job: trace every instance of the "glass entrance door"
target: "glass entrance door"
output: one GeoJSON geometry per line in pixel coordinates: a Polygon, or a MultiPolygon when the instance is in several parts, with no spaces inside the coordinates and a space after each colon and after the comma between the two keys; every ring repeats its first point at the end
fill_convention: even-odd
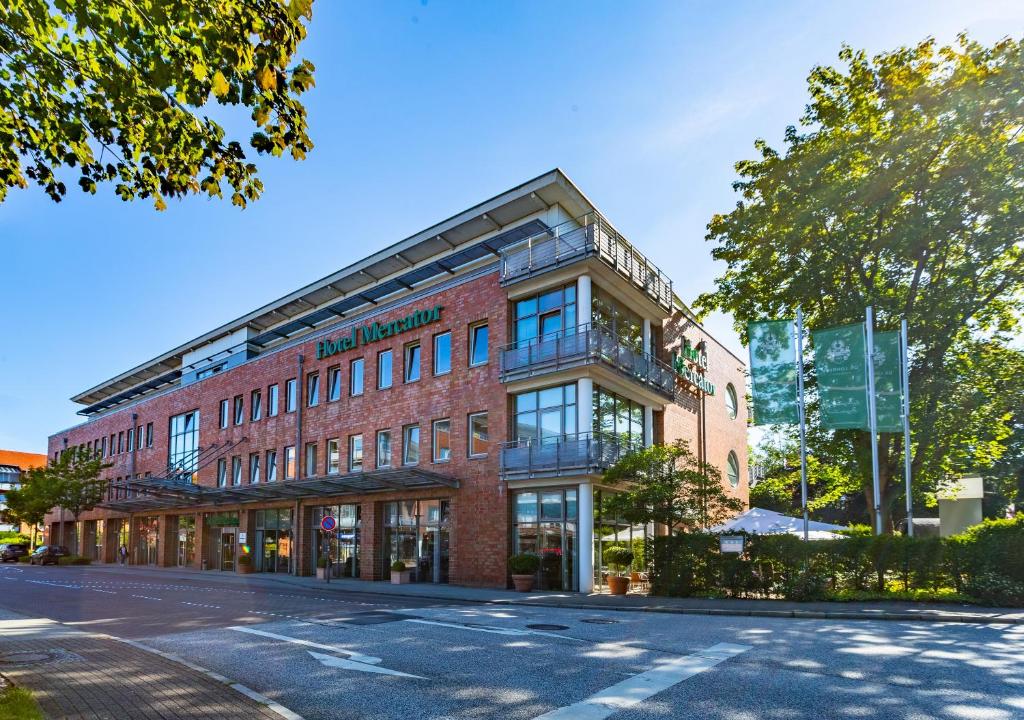
{"type": "Polygon", "coordinates": [[[513,495],[515,517],[514,534],[514,553],[530,553],[538,555],[541,561],[538,576],[538,589],[553,590],[575,590],[579,587],[576,575],[577,533],[577,489],[565,489],[520,491],[513,495]]]}
{"type": "Polygon", "coordinates": [[[235,530],[225,530],[221,531],[220,560],[220,569],[223,571],[233,571],[235,568],[235,530]]]}

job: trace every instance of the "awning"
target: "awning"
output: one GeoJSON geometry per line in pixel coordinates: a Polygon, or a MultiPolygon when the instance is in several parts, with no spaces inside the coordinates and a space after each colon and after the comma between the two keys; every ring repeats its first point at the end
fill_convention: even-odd
{"type": "Polygon", "coordinates": [[[129,497],[109,498],[96,507],[127,513],[153,510],[186,509],[203,506],[213,506],[364,494],[397,491],[409,491],[433,488],[459,488],[459,482],[456,478],[413,467],[394,469],[386,469],[327,476],[294,481],[272,482],[241,486],[217,487],[202,486],[169,479],[154,477],[132,480],[113,486],[129,497]]]}

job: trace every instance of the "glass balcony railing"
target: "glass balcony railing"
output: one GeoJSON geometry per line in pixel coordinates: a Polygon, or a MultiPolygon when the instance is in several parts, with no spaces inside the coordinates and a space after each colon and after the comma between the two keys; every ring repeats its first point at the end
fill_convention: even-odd
{"type": "Polygon", "coordinates": [[[669,399],[675,397],[676,373],[667,363],[639,352],[634,346],[617,337],[609,328],[591,325],[551,334],[540,338],[510,344],[502,348],[500,354],[501,382],[509,382],[577,366],[599,363],[613,369],[624,377],[642,384],[669,399]]]}
{"type": "Polygon", "coordinates": [[[507,285],[589,257],[598,258],[667,312],[672,312],[674,298],[671,280],[628,242],[599,213],[591,213],[582,217],[545,230],[501,250],[501,283],[507,285]]]}
{"type": "Polygon", "coordinates": [[[631,451],[640,448],[641,444],[607,434],[593,432],[564,435],[541,439],[525,439],[503,443],[500,448],[500,474],[505,479],[515,479],[535,477],[552,477],[596,473],[604,471],[631,451]]]}

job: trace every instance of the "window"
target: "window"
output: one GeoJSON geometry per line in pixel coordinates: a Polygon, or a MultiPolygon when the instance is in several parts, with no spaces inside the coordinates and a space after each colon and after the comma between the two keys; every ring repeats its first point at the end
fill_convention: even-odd
{"type": "Polygon", "coordinates": [[[315,442],[310,442],[305,445],[305,477],[312,477],[316,475],[317,463],[317,446],[315,442]]]}
{"type": "Polygon", "coordinates": [[[391,467],[392,450],[391,452],[391,430],[381,430],[377,432],[376,441],[376,468],[391,467]]]}
{"type": "Polygon", "coordinates": [[[338,438],[333,439],[328,439],[327,444],[327,474],[339,474],[340,470],[340,443],[338,438]]]}
{"type": "Polygon", "coordinates": [[[434,375],[448,374],[451,370],[451,331],[434,336],[433,351],[433,371],[434,375]]]}
{"type": "Polygon", "coordinates": [[[725,402],[727,411],[730,419],[735,419],[738,414],[738,398],[734,387],[731,383],[726,385],[725,402]]]}
{"type": "Polygon", "coordinates": [[[420,440],[420,430],[419,425],[410,425],[403,428],[403,464],[408,465],[415,465],[419,463],[420,440]]]}
{"type": "Polygon", "coordinates": [[[564,435],[576,435],[577,429],[576,384],[569,384],[541,390],[521,393],[515,396],[514,405],[515,418],[514,433],[515,439],[521,442],[528,441],[534,442],[538,441],[544,444],[558,442],[564,435]]]}
{"type": "Polygon", "coordinates": [[[277,454],[276,450],[269,450],[266,454],[266,482],[277,482],[277,454]]]}
{"type": "Polygon", "coordinates": [[[234,397],[233,405],[234,409],[233,413],[234,419],[234,423],[236,426],[242,424],[244,420],[244,399],[242,395],[238,395],[234,397]]]}
{"type": "Polygon", "coordinates": [[[262,416],[262,391],[257,389],[252,391],[250,405],[250,418],[252,422],[259,421],[262,416]]]}
{"type": "Polygon", "coordinates": [[[219,427],[223,429],[228,427],[229,423],[229,419],[230,403],[228,399],[224,399],[220,401],[219,418],[219,427]]]}
{"type": "Polygon", "coordinates": [[[476,366],[488,363],[488,325],[485,323],[471,326],[470,331],[470,346],[469,350],[470,366],[476,366]]]}
{"type": "Polygon", "coordinates": [[[610,332],[622,342],[639,353],[646,353],[643,344],[643,319],[634,311],[595,285],[592,290],[592,302],[593,324],[610,332]]]}
{"type": "Polygon", "coordinates": [[[152,449],[154,441],[154,426],[152,422],[147,423],[145,431],[145,446],[152,449]]]}
{"type": "Polygon", "coordinates": [[[168,465],[173,468],[175,473],[191,473],[194,483],[199,450],[199,430],[200,412],[196,410],[171,417],[169,423],[169,448],[168,465]]]}
{"type": "Polygon", "coordinates": [[[361,471],[363,460],[363,439],[361,434],[349,436],[349,459],[348,463],[350,471],[361,471]]]}
{"type": "Polygon", "coordinates": [[[297,403],[297,380],[294,377],[286,382],[286,413],[295,412],[297,403]]]}
{"type": "Polygon", "coordinates": [[[378,389],[386,389],[391,387],[393,374],[392,367],[392,350],[389,349],[378,353],[378,389]]]}
{"type": "Polygon", "coordinates": [[[142,449],[144,440],[143,433],[144,428],[140,424],[136,429],[136,436],[135,434],[136,442],[136,449],[142,449]]]}
{"type": "Polygon", "coordinates": [[[295,446],[289,446],[285,448],[285,455],[284,459],[285,465],[285,479],[294,479],[296,469],[295,465],[296,461],[295,450],[295,446]]]}
{"type": "Polygon", "coordinates": [[[260,453],[251,453],[249,457],[249,480],[250,484],[258,484],[260,481],[260,453]]]}
{"type": "Polygon", "coordinates": [[[515,302],[515,341],[520,346],[526,346],[541,340],[552,339],[562,334],[574,334],[577,326],[576,307],[576,285],[568,285],[541,294],[515,302]]]}
{"type": "Polygon", "coordinates": [[[328,369],[327,373],[328,383],[328,401],[331,402],[340,400],[341,394],[341,371],[339,365],[328,369]]]}
{"type": "Polygon", "coordinates": [[[435,463],[448,462],[451,458],[451,427],[450,419],[442,419],[433,422],[433,459],[435,463]]]}
{"type": "Polygon", "coordinates": [[[471,457],[487,455],[488,450],[488,417],[486,412],[480,412],[478,413],[470,414],[468,420],[468,453],[471,457]]]}
{"type": "Polygon", "coordinates": [[[102,439],[101,450],[101,457],[106,457],[108,448],[107,443],[107,439],[105,435],[102,439]]]}
{"type": "Polygon", "coordinates": [[[408,383],[416,381],[420,379],[420,359],[421,349],[419,344],[415,343],[405,347],[405,357],[404,382],[408,383]]]}
{"type": "Polygon", "coordinates": [[[364,388],[364,360],[360,358],[351,361],[350,370],[350,396],[356,396],[363,394],[364,388]]]}
{"type": "Polygon", "coordinates": [[[242,461],[241,456],[234,456],[232,459],[232,485],[240,485],[242,477],[242,461]]]}
{"type": "MultiPolygon", "coordinates": [[[[109,453],[112,457],[112,455],[116,454],[115,435],[113,432],[110,436],[109,449],[109,453]]],[[[55,454],[55,460],[57,457],[55,454]]]]}
{"type": "Polygon", "coordinates": [[[217,462],[217,487],[225,487],[227,483],[227,467],[225,458],[220,458],[217,462]]]}
{"type": "Polygon", "coordinates": [[[134,448],[134,442],[135,432],[133,427],[127,431],[127,449],[130,453],[134,448]]]}
{"type": "Polygon", "coordinates": [[[595,386],[593,399],[594,407],[594,430],[606,436],[613,437],[620,442],[632,447],[642,447],[644,440],[644,406],[640,404],[622,397],[601,387],[595,386]]]}
{"type": "Polygon", "coordinates": [[[727,458],[727,468],[726,472],[728,481],[732,488],[736,488],[739,486],[740,478],[740,467],[738,457],[734,451],[730,451],[727,458]]]}
{"type": "Polygon", "coordinates": [[[278,415],[279,393],[279,389],[277,384],[273,384],[268,387],[267,402],[267,417],[274,417],[278,415]]]}
{"type": "Polygon", "coordinates": [[[307,374],[307,384],[306,388],[307,404],[308,407],[314,407],[318,405],[319,399],[319,392],[320,382],[319,373],[315,372],[307,374]]]}

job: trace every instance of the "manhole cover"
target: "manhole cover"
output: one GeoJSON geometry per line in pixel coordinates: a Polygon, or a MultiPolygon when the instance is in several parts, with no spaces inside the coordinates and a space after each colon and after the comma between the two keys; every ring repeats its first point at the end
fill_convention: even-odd
{"type": "Polygon", "coordinates": [[[569,630],[568,626],[553,624],[528,624],[526,627],[533,630],[552,631],[569,630]]]}
{"type": "Polygon", "coordinates": [[[608,618],[587,618],[580,621],[580,622],[592,624],[615,624],[620,621],[608,618]]]}
{"type": "Polygon", "coordinates": [[[74,661],[83,659],[79,655],[60,649],[44,651],[23,651],[0,655],[0,667],[7,666],[36,665],[74,661]]]}

